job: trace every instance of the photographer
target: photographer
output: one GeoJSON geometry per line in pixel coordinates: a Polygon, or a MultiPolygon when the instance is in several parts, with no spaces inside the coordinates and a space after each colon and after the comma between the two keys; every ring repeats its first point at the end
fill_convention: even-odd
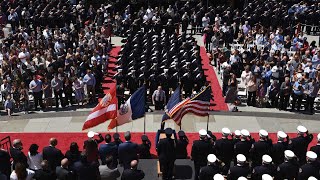
{"type": "Polygon", "coordinates": [[[299,74],[297,75],[298,79],[294,84],[293,87],[293,95],[292,99],[293,97],[292,104],[292,111],[294,111],[296,106],[295,107],[296,103],[298,103],[297,105],[297,109],[295,110],[300,111],[300,109],[302,101],[304,91],[305,81],[303,77],[302,78],[301,74],[299,74]]]}

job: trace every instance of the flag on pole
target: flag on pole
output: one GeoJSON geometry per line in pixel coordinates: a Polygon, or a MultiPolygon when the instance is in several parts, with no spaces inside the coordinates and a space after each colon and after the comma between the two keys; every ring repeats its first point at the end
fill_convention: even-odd
{"type": "Polygon", "coordinates": [[[198,116],[207,116],[209,112],[210,103],[211,95],[211,90],[208,86],[201,90],[201,92],[190,98],[187,98],[174,106],[170,111],[169,109],[168,113],[167,113],[171,120],[172,118],[176,124],[180,126],[181,125],[181,121],[184,115],[188,113],[192,113],[198,116]]]}
{"type": "Polygon", "coordinates": [[[165,112],[162,118],[162,123],[166,120],[171,119],[171,117],[169,115],[169,111],[171,111],[175,106],[181,102],[181,98],[180,93],[181,95],[180,86],[178,86],[170,98],[166,106],[165,112]]]}
{"type": "Polygon", "coordinates": [[[145,114],[145,86],[142,86],[132,94],[132,96],[124,103],[126,104],[121,105],[120,110],[119,108],[117,118],[113,119],[112,120],[109,125],[108,128],[109,130],[115,128],[115,127],[132,121],[133,120],[143,117],[145,114]]]}
{"type": "Polygon", "coordinates": [[[84,123],[82,130],[88,129],[98,125],[110,119],[113,119],[117,117],[117,107],[116,88],[114,87],[112,87],[105,95],[97,105],[91,112],[84,123]]]}

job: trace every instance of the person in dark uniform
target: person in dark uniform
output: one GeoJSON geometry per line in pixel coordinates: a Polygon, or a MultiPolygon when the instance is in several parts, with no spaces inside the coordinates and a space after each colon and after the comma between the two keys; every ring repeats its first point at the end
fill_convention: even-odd
{"type": "Polygon", "coordinates": [[[220,167],[217,161],[218,161],[217,157],[213,154],[209,154],[207,157],[208,163],[208,165],[201,168],[199,174],[199,180],[212,180],[215,174],[219,173],[220,171],[220,167]]]}
{"type": "Polygon", "coordinates": [[[262,158],[262,165],[254,167],[252,172],[251,179],[254,180],[262,180],[262,175],[264,174],[268,174],[272,176],[274,176],[276,171],[276,167],[272,164],[272,158],[268,155],[263,155],[262,158]]]}
{"type": "Polygon", "coordinates": [[[320,132],[317,136],[318,143],[317,144],[317,145],[311,147],[310,150],[311,151],[315,152],[317,154],[318,158],[317,158],[319,162],[320,160],[320,132]]]}
{"type": "Polygon", "coordinates": [[[189,143],[189,140],[187,136],[186,136],[184,131],[180,130],[178,133],[178,135],[179,139],[177,140],[176,149],[176,159],[187,159],[188,154],[187,151],[187,147],[189,143]]]}
{"type": "Polygon", "coordinates": [[[249,157],[249,152],[252,146],[252,145],[255,141],[251,136],[248,130],[244,129],[242,129],[241,132],[241,140],[234,145],[234,154],[235,156],[239,154],[243,154],[245,157],[249,157]]]}
{"type": "Polygon", "coordinates": [[[278,131],[277,135],[278,139],[278,142],[272,145],[271,153],[270,153],[274,163],[278,166],[279,165],[283,162],[284,162],[284,151],[287,149],[289,140],[289,136],[285,133],[282,131],[278,131]]]}
{"type": "Polygon", "coordinates": [[[166,138],[160,140],[157,146],[157,150],[160,164],[160,166],[163,177],[164,180],[171,180],[173,176],[173,172],[174,164],[176,157],[175,158],[176,152],[175,153],[176,146],[175,141],[171,138],[173,131],[171,128],[166,128],[165,130],[166,138]]]}
{"type": "Polygon", "coordinates": [[[252,160],[252,165],[251,165],[253,168],[262,164],[262,156],[266,154],[270,154],[270,151],[272,147],[272,140],[268,138],[268,133],[267,131],[262,129],[262,130],[259,131],[260,140],[254,143],[253,143],[250,151],[252,160]]]}
{"type": "Polygon", "coordinates": [[[312,176],[318,179],[320,178],[320,165],[318,161],[317,163],[317,154],[315,152],[309,151],[306,153],[307,163],[301,166],[299,170],[298,179],[299,180],[303,180],[307,179],[311,176],[312,176]]]}
{"type": "Polygon", "coordinates": [[[301,125],[297,127],[298,132],[298,136],[295,138],[291,139],[291,141],[289,141],[288,149],[292,150],[295,154],[297,157],[299,161],[300,166],[301,165],[305,164],[306,160],[305,154],[306,154],[309,143],[313,140],[313,135],[308,133],[308,129],[301,125]],[[304,135],[305,133],[306,135],[306,136],[304,135]]]}
{"type": "Polygon", "coordinates": [[[207,139],[207,131],[203,129],[199,130],[200,140],[196,140],[193,142],[191,154],[191,158],[194,162],[195,172],[195,180],[198,180],[199,172],[201,167],[203,167],[207,165],[207,161],[206,157],[213,151],[212,146],[206,139],[207,139]]]}
{"type": "Polygon", "coordinates": [[[216,154],[219,160],[220,160],[225,164],[223,168],[222,174],[227,175],[228,172],[230,167],[230,164],[234,156],[234,146],[233,141],[232,139],[228,139],[229,135],[231,135],[231,133],[230,129],[226,128],[223,128],[222,131],[222,138],[217,140],[215,143],[215,146],[216,154]]]}
{"type": "Polygon", "coordinates": [[[240,130],[235,130],[233,138],[233,144],[235,144],[240,141],[241,141],[241,134],[240,130]]]}
{"type": "Polygon", "coordinates": [[[283,180],[285,179],[292,180],[296,179],[298,175],[299,165],[296,159],[294,152],[290,150],[286,150],[284,153],[285,157],[285,161],[281,164],[278,166],[275,178],[275,180],[283,180]]]}
{"type": "Polygon", "coordinates": [[[125,103],[124,102],[124,95],[125,89],[123,81],[122,83],[121,81],[120,85],[117,85],[116,90],[118,101],[118,108],[120,108],[121,104],[125,103]]]}
{"type": "Polygon", "coordinates": [[[227,178],[229,180],[236,180],[240,177],[247,177],[249,175],[250,171],[249,167],[246,163],[246,158],[243,154],[239,154],[236,156],[237,162],[237,164],[235,166],[231,167],[228,173],[227,178]]]}
{"type": "Polygon", "coordinates": [[[11,159],[9,152],[4,149],[2,149],[2,144],[0,144],[0,172],[2,173],[9,178],[11,173],[11,166],[10,157],[11,159]]]}
{"type": "Polygon", "coordinates": [[[140,144],[138,148],[139,150],[138,149],[139,153],[139,159],[151,159],[150,149],[151,147],[151,142],[146,135],[143,135],[141,136],[142,144],[140,144]]]}

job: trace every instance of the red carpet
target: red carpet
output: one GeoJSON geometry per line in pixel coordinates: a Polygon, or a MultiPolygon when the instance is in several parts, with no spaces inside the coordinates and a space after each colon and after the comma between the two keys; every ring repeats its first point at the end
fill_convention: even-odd
{"type": "Polygon", "coordinates": [[[212,92],[214,96],[214,101],[211,100],[211,104],[214,104],[214,106],[211,106],[210,110],[221,111],[227,111],[228,109],[228,107],[224,100],[223,96],[222,95],[222,90],[219,83],[215,72],[213,68],[210,64],[209,59],[206,53],[206,51],[204,47],[200,47],[200,57],[201,55],[203,65],[204,73],[207,77],[207,81],[209,81],[212,89],[212,92]]]}
{"type": "Polygon", "coordinates": [[[120,46],[115,46],[117,47],[113,47],[110,53],[110,56],[113,56],[109,58],[108,65],[108,74],[105,78],[102,84],[103,91],[105,92],[109,89],[114,86],[116,86],[116,80],[112,79],[112,76],[116,74],[117,72],[113,70],[116,66],[115,61],[116,63],[116,58],[112,58],[115,57],[117,57],[119,52],[121,48],[120,46]]]}
{"type": "MultiPolygon", "coordinates": [[[[32,143],[35,143],[39,145],[39,151],[42,151],[42,148],[48,145],[50,137],[54,137],[58,139],[58,143],[57,148],[61,149],[64,154],[67,151],[71,142],[77,142],[81,150],[82,149],[83,143],[87,138],[85,133],[0,133],[0,139],[1,139],[7,136],[11,136],[11,141],[18,138],[21,139],[24,146],[24,151],[26,154],[29,148],[32,143]]],[[[186,133],[189,139],[188,151],[188,155],[190,156],[192,144],[193,141],[198,139],[198,133],[186,133]]],[[[148,136],[152,143],[151,153],[156,156],[155,143],[155,139],[156,133],[147,133],[148,136]]],[[[141,143],[141,138],[140,138],[143,133],[132,133],[132,141],[137,143],[141,143]]],[[[275,142],[276,140],[276,133],[269,133],[270,138],[275,142]]],[[[314,134],[314,139],[310,144],[310,146],[316,145],[316,134],[314,134]]],[[[252,133],[252,138],[258,139],[258,133],[252,133]]],[[[289,133],[288,135],[292,138],[296,137],[296,133],[289,133]]],[[[218,137],[216,138],[221,138],[221,133],[213,133],[218,137]]],[[[121,139],[124,140],[123,133],[120,133],[121,139]]],[[[104,135],[107,133],[103,133],[103,137],[104,135]]]]}

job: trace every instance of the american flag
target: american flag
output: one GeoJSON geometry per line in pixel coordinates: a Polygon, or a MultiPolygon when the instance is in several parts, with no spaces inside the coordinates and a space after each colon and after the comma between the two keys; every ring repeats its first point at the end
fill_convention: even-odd
{"type": "MultiPolygon", "coordinates": [[[[192,113],[198,116],[207,116],[209,112],[210,103],[211,95],[211,90],[208,85],[207,87],[203,88],[199,93],[176,104],[171,108],[167,111],[166,115],[163,116],[163,120],[169,119],[173,119],[177,125],[181,126],[181,121],[184,115],[188,113],[192,113]]],[[[170,100],[169,101],[167,106],[169,106],[170,100]]]]}

